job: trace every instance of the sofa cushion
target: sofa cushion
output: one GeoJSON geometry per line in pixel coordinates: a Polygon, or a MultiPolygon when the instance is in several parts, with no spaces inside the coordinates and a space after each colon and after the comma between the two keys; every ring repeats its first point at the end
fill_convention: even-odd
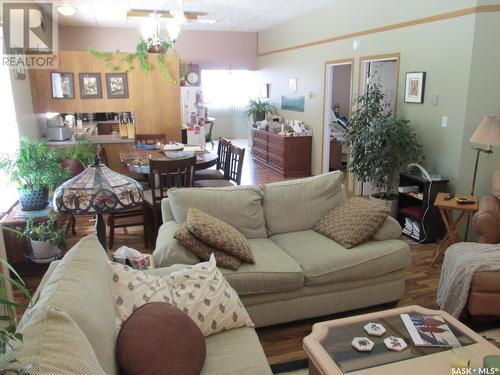
{"type": "Polygon", "coordinates": [[[14,343],[15,350],[10,350],[4,355],[0,356],[0,369],[11,368],[15,367],[19,369],[30,365],[34,367],[26,373],[41,375],[84,375],[93,374],[97,375],[114,374],[118,372],[105,372],[98,362],[96,354],[88,340],[73,319],[64,312],[50,308],[39,307],[38,309],[32,310],[29,322],[25,320],[25,324],[17,330],[23,335],[23,341],[14,343]],[[18,363],[9,363],[16,358],[18,363]]]}
{"type": "Polygon", "coordinates": [[[169,189],[168,194],[169,204],[176,222],[180,224],[186,221],[188,209],[191,207],[197,208],[225,222],[229,223],[237,229],[247,238],[268,238],[264,220],[264,211],[262,206],[263,192],[262,188],[257,186],[236,186],[238,187],[214,188],[206,188],[202,189],[194,188],[179,188],[169,189]]]}
{"type": "Polygon", "coordinates": [[[345,193],[341,191],[341,187],[343,176],[343,172],[338,171],[304,179],[290,180],[263,185],[264,197],[263,203],[267,229],[270,236],[276,234],[312,229],[324,214],[345,200],[345,193]]]}
{"type": "Polygon", "coordinates": [[[359,280],[369,277],[373,277],[402,269],[410,264],[410,252],[409,247],[405,242],[397,240],[379,241],[369,241],[350,249],[346,249],[336,242],[312,230],[304,231],[273,236],[271,239],[297,262],[303,270],[306,286],[316,286],[334,282],[359,280]]]}
{"type": "Polygon", "coordinates": [[[204,363],[206,352],[205,340],[199,328],[189,316],[174,306],[164,302],[153,302],[144,305],[136,310],[125,322],[117,338],[116,349],[117,360],[122,373],[129,375],[148,375],[152,374],[175,375],[181,374],[190,375],[198,375],[204,363]]]}
{"type": "Polygon", "coordinates": [[[38,300],[34,307],[25,313],[19,327],[29,323],[32,315],[38,308],[53,309],[61,311],[68,315],[78,326],[86,337],[95,352],[100,365],[107,374],[117,374],[117,368],[115,358],[115,342],[117,335],[115,320],[117,316],[115,310],[111,294],[110,279],[108,269],[108,257],[94,234],[79,241],[64,257],[59,263],[42,290],[38,300]]]}
{"type": "Polygon", "coordinates": [[[254,258],[249,246],[248,242],[244,236],[235,228],[231,225],[208,214],[192,206],[188,211],[186,223],[190,232],[206,243],[231,255],[238,258],[247,263],[254,263],[254,258]]]}
{"type": "Polygon", "coordinates": [[[386,207],[377,202],[359,197],[353,197],[334,208],[325,214],[314,227],[315,231],[323,235],[336,241],[346,248],[351,248],[364,242],[374,235],[382,225],[389,212],[386,207]]]}
{"type": "Polygon", "coordinates": [[[211,255],[214,254],[217,264],[217,266],[234,270],[237,270],[240,266],[242,262],[241,260],[223,251],[221,251],[206,243],[190,232],[185,222],[179,228],[174,234],[174,238],[184,245],[187,249],[198,257],[205,261],[209,260],[211,255]]]}
{"type": "Polygon", "coordinates": [[[272,375],[268,362],[255,330],[251,328],[238,328],[207,337],[206,340],[207,354],[204,366],[200,375],[223,375],[227,374],[250,375],[272,375]]]}
{"type": "Polygon", "coordinates": [[[177,231],[182,225],[174,221],[170,221],[161,225],[158,232],[155,249],[153,253],[154,263],[156,267],[164,267],[176,264],[195,264],[199,262],[200,258],[187,249],[181,242],[175,239],[174,236],[177,231]]]}
{"type": "Polygon", "coordinates": [[[479,271],[475,272],[471,283],[470,290],[474,292],[500,293],[500,271],[479,271]]]}
{"type": "Polygon", "coordinates": [[[303,287],[304,277],[301,269],[297,262],[293,259],[272,241],[268,239],[253,239],[248,241],[255,258],[255,264],[249,264],[243,263],[240,267],[238,271],[234,271],[225,269],[221,270],[226,279],[235,290],[241,295],[267,293],[296,290],[303,287]]]}
{"type": "Polygon", "coordinates": [[[372,238],[373,240],[382,241],[392,239],[399,239],[402,233],[402,229],[398,221],[391,216],[387,216],[378,231],[374,234],[372,238]]]}

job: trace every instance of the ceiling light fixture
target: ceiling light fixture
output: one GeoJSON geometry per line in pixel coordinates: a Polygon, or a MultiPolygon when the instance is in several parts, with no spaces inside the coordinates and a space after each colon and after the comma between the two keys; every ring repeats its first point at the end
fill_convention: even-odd
{"type": "Polygon", "coordinates": [[[73,6],[69,5],[62,5],[57,7],[56,6],[57,11],[62,15],[67,16],[71,16],[75,14],[77,10],[77,8],[73,6]]]}
{"type": "Polygon", "coordinates": [[[177,14],[171,19],[166,22],[166,29],[168,36],[168,40],[161,35],[161,26],[160,22],[161,16],[158,11],[153,11],[142,25],[140,32],[148,48],[148,52],[153,53],[165,53],[169,46],[174,45],[178,37],[181,30],[181,26],[186,22],[186,18],[183,12],[177,14]]]}

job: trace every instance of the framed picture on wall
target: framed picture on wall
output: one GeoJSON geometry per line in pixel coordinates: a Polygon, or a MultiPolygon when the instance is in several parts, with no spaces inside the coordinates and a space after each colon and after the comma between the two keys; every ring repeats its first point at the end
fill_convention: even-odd
{"type": "Polygon", "coordinates": [[[260,85],[260,98],[269,98],[269,88],[267,83],[265,83],[260,85]]]}
{"type": "Polygon", "coordinates": [[[102,92],[101,77],[100,73],[79,73],[80,97],[83,99],[95,99],[102,98],[102,92]]]}
{"type": "Polygon", "coordinates": [[[404,101],[407,103],[423,103],[424,101],[425,80],[426,76],[426,72],[406,72],[405,91],[405,96],[404,101]]]}
{"type": "Polygon", "coordinates": [[[127,73],[106,73],[106,77],[107,95],[109,99],[127,98],[129,97],[128,86],[127,73]]]}
{"type": "Polygon", "coordinates": [[[51,72],[51,78],[52,98],[57,99],[71,99],[75,98],[73,73],[67,72],[51,72]]]}

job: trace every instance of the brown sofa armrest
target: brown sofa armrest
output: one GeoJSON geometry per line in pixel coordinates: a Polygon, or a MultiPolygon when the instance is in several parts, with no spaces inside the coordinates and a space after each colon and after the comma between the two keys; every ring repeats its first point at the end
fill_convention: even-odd
{"type": "Polygon", "coordinates": [[[474,230],[478,233],[480,237],[479,241],[483,243],[498,243],[500,239],[500,204],[497,198],[492,195],[488,195],[481,198],[479,202],[479,208],[478,213],[474,214],[472,222],[474,230]]]}

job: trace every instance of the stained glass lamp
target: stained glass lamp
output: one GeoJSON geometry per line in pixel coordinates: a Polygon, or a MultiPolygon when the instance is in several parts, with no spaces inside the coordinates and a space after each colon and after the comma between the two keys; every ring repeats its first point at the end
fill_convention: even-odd
{"type": "Polygon", "coordinates": [[[80,215],[96,215],[96,230],[98,238],[105,250],[107,249],[105,224],[103,217],[103,213],[110,212],[117,212],[129,209],[140,205],[143,201],[144,196],[142,187],[137,181],[116,172],[101,163],[99,157],[96,156],[95,162],[80,174],[74,177],[58,187],[54,193],[54,208],[58,212],[80,215]]]}

